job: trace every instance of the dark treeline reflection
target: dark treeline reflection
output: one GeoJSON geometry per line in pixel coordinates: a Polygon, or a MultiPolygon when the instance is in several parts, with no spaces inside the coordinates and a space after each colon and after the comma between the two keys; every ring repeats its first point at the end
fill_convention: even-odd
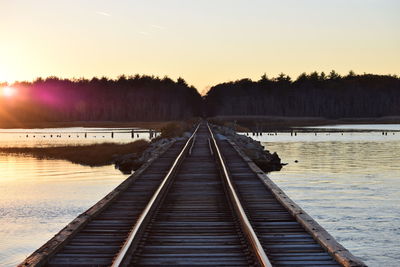
{"type": "Polygon", "coordinates": [[[294,82],[289,76],[282,74],[276,78],[268,79],[264,74],[258,82],[247,79],[238,80],[234,82],[222,83],[212,87],[205,97],[208,115],[253,115],[323,117],[329,118],[350,117],[374,117],[400,115],[400,80],[397,76],[364,74],[358,75],[351,71],[347,76],[341,76],[334,71],[327,75],[320,73],[302,74],[294,82]]]}
{"type": "Polygon", "coordinates": [[[194,87],[188,85],[181,77],[176,82],[166,77],[162,79],[156,77],[135,75],[130,77],[122,76],[115,80],[104,78],[94,78],[90,80],[83,79],[75,80],[61,79],[54,77],[43,79],[38,79],[33,82],[19,82],[11,85],[19,90],[14,99],[1,99],[0,117],[4,120],[27,121],[65,121],[82,120],[89,121],[98,120],[131,121],[140,120],[177,120],[199,115],[202,102],[202,98],[194,87]]]}

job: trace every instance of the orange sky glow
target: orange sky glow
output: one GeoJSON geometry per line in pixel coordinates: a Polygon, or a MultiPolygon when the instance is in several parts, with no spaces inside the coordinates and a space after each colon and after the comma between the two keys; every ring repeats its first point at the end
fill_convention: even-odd
{"type": "Polygon", "coordinates": [[[181,76],[200,91],[221,82],[245,78],[257,79],[264,73],[271,77],[283,72],[295,78],[302,72],[321,71],[328,72],[333,69],[343,74],[353,69],[356,73],[400,74],[400,36],[398,32],[400,25],[400,1],[390,0],[346,0],[329,1],[307,0],[264,1],[256,0],[251,2],[242,0],[228,1],[184,1],[180,0],[162,1],[98,1],[94,4],[90,1],[67,0],[53,1],[18,0],[14,1],[1,1],[2,19],[0,26],[0,81],[32,80],[38,77],[57,76],[64,78],[96,77],[107,76],[114,79],[120,75],[147,74],[176,79],[181,76]]]}

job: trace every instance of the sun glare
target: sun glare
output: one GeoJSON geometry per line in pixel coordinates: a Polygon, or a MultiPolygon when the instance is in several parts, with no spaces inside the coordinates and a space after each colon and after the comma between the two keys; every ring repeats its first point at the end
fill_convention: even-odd
{"type": "Polygon", "coordinates": [[[6,86],[7,87],[3,87],[2,90],[2,94],[3,96],[8,98],[13,97],[16,93],[16,89],[12,87],[6,86]]]}

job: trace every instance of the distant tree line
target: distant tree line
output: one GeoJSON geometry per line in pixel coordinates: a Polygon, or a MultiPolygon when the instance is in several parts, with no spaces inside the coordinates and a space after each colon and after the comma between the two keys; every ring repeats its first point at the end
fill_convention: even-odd
{"type": "Polygon", "coordinates": [[[36,122],[41,121],[148,121],[165,120],[179,120],[201,115],[214,116],[218,115],[241,116],[253,115],[319,117],[330,118],[400,116],[400,78],[393,75],[374,75],[370,74],[356,75],[353,71],[342,77],[334,71],[327,74],[314,72],[309,74],[303,73],[295,81],[285,74],[269,79],[265,74],[257,81],[245,79],[219,84],[211,88],[203,98],[194,87],[189,85],[181,78],[175,81],[167,77],[161,78],[150,76],[121,76],[117,79],[100,78],[86,79],[61,79],[54,77],[43,79],[39,78],[32,82],[18,82],[10,86],[17,88],[18,92],[13,98],[0,97],[0,121],[36,122]]]}
{"type": "Polygon", "coordinates": [[[394,75],[375,75],[369,74],[357,75],[351,71],[344,77],[332,70],[329,74],[313,72],[309,74],[303,73],[294,82],[289,76],[282,74],[270,80],[265,74],[257,81],[245,79],[219,84],[211,88],[204,98],[208,116],[225,115],[253,115],[317,117],[333,118],[350,117],[375,117],[400,115],[400,78],[394,75]]]}
{"type": "Polygon", "coordinates": [[[13,98],[0,97],[0,121],[9,120],[25,122],[34,121],[75,121],[79,120],[86,121],[110,120],[114,121],[165,120],[178,120],[197,116],[201,113],[202,99],[195,87],[190,86],[180,77],[176,82],[167,77],[161,79],[157,77],[136,75],[128,77],[122,75],[117,79],[100,78],[86,79],[61,79],[54,77],[43,79],[39,78],[32,82],[18,82],[12,85],[19,91],[13,98]]]}

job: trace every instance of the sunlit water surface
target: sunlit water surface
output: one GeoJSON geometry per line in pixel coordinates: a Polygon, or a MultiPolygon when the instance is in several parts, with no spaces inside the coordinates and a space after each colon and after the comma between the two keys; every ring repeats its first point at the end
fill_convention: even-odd
{"type": "MultiPolygon", "coordinates": [[[[400,266],[400,133],[389,130],[400,130],[400,125],[388,127],[388,136],[376,132],[366,133],[327,133],[299,133],[295,136],[285,133],[272,133],[254,138],[262,141],[268,150],[278,152],[283,162],[290,163],[279,172],[270,173],[269,177],[275,182],[298,204],[332,234],[335,238],[355,255],[360,257],[370,266],[400,266]]],[[[381,129],[385,126],[372,125],[370,129],[381,129]]],[[[346,125],[346,129],[352,128],[346,125]]]]}
{"type": "Polygon", "coordinates": [[[127,177],[112,166],[90,168],[59,160],[40,160],[30,157],[0,155],[0,266],[14,266],[43,244],[73,219],[103,197],[127,177]]]}
{"type": "Polygon", "coordinates": [[[73,145],[79,144],[84,145],[108,142],[119,143],[128,143],[140,139],[150,139],[150,133],[146,130],[135,128],[99,128],[77,127],[68,127],[66,128],[55,128],[33,129],[0,129],[0,147],[45,147],[50,146],[73,145]]]}
{"type": "MultiPolygon", "coordinates": [[[[284,162],[290,163],[280,172],[275,172],[268,175],[293,199],[330,232],[341,243],[372,266],[398,266],[400,259],[400,161],[400,132],[389,132],[384,137],[380,132],[360,133],[302,133],[292,136],[288,133],[269,133],[255,138],[264,142],[269,151],[277,151],[284,162]]],[[[7,155],[0,155],[0,226],[0,266],[14,266],[43,244],[75,217],[98,201],[127,177],[111,166],[92,168],[78,165],[59,160],[39,160],[31,157],[7,155]]],[[[117,133],[117,129],[107,129],[64,128],[50,130],[56,133],[61,133],[62,137],[52,137],[48,130],[29,130],[27,138],[25,130],[0,130],[0,146],[49,146],[69,144],[84,144],[104,142],[113,142],[124,143],[132,141],[130,132],[117,133]],[[114,138],[110,136],[111,131],[115,131],[114,138]],[[86,139],[81,133],[88,132],[86,139]]],[[[139,138],[149,138],[149,133],[142,133],[139,138]]],[[[387,130],[400,130],[400,125],[391,128],[387,130]]]]}
{"type": "MultiPolygon", "coordinates": [[[[124,180],[127,176],[110,166],[90,168],[60,160],[40,160],[32,157],[0,154],[0,266],[14,266],[20,262],[52,237],[68,223],[103,197],[124,180]]],[[[0,147],[41,147],[67,145],[102,143],[107,142],[126,143],[141,139],[149,139],[149,133],[134,133],[133,139],[131,129],[101,128],[79,128],[25,129],[0,129],[0,147]]]]}

